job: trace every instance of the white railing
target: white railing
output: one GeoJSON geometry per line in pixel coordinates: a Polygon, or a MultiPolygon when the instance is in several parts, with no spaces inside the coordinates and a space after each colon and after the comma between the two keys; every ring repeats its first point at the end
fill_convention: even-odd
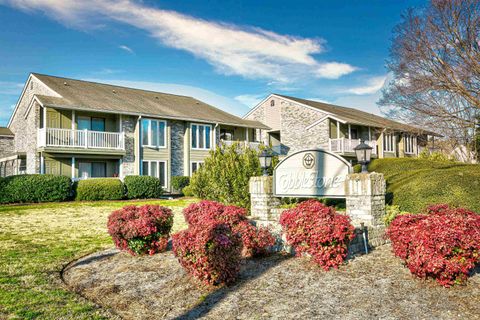
{"type": "MultiPolygon", "coordinates": [[[[360,145],[360,139],[354,139],[341,138],[337,139],[329,139],[329,151],[333,152],[342,153],[351,153],[355,152],[354,149],[359,143],[360,145]]],[[[373,148],[372,153],[372,154],[376,154],[376,141],[363,141],[367,144],[373,148]]]]}
{"type": "Polygon", "coordinates": [[[221,145],[230,146],[236,143],[237,144],[242,147],[248,146],[249,147],[253,149],[258,150],[261,144],[261,142],[253,142],[239,141],[221,140],[220,143],[221,145]]]}
{"type": "Polygon", "coordinates": [[[125,149],[124,142],[124,133],[92,131],[90,130],[76,130],[53,128],[42,128],[38,130],[37,143],[39,147],[59,147],[74,148],[97,149],[110,149],[123,150],[125,149]]]}

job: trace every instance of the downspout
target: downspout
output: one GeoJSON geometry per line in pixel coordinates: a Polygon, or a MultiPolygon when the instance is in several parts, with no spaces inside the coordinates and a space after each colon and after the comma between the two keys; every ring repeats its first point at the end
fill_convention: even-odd
{"type": "Polygon", "coordinates": [[[138,142],[137,152],[138,156],[138,169],[139,175],[142,175],[142,165],[141,152],[142,138],[142,134],[141,130],[142,130],[141,124],[142,116],[140,115],[137,121],[138,121],[138,139],[136,139],[138,142]]]}
{"type": "MultiPolygon", "coordinates": [[[[213,150],[215,151],[217,146],[217,128],[219,125],[219,123],[216,123],[213,130],[214,136],[213,150]]],[[[220,142],[219,140],[218,142],[220,142]]]]}

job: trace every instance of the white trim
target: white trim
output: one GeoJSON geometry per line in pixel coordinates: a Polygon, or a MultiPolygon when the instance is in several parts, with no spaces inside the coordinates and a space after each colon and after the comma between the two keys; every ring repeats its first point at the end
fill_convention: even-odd
{"type": "Polygon", "coordinates": [[[43,151],[40,156],[40,174],[45,174],[45,161],[43,153],[43,151]]]}
{"type": "Polygon", "coordinates": [[[168,144],[167,133],[167,121],[163,120],[147,118],[142,118],[142,123],[144,120],[148,121],[148,129],[147,133],[148,137],[148,143],[150,144],[144,144],[143,137],[143,129],[144,127],[145,126],[141,125],[141,131],[140,133],[142,141],[141,142],[141,146],[144,147],[162,149],[166,149],[168,144]],[[159,144],[155,145],[151,144],[153,140],[152,129],[152,122],[156,122],[157,124],[157,143],[159,144]],[[164,137],[163,141],[163,145],[160,145],[160,123],[164,123],[163,137],[164,137]]]}
{"type": "Polygon", "coordinates": [[[166,160],[142,160],[141,163],[142,170],[142,174],[140,175],[146,175],[150,176],[151,168],[151,164],[154,163],[152,162],[157,163],[157,174],[156,178],[160,179],[160,163],[164,163],[164,176],[165,178],[164,185],[162,185],[163,188],[167,188],[168,186],[168,167],[167,169],[168,161],[166,160]],[[144,174],[143,171],[143,164],[144,162],[148,163],[148,174],[144,174]]]}
{"type": "Polygon", "coordinates": [[[336,121],[337,131],[337,138],[340,139],[341,137],[341,135],[340,124],[338,120],[336,121]]]}
{"type": "Polygon", "coordinates": [[[72,157],[71,162],[71,178],[74,179],[75,179],[75,173],[76,172],[75,168],[76,170],[75,165],[75,157],[72,157]]]}
{"type": "Polygon", "coordinates": [[[193,150],[211,150],[212,148],[212,134],[213,130],[212,129],[212,125],[208,124],[194,123],[190,123],[190,149],[193,150]],[[206,131],[204,128],[204,132],[203,143],[204,147],[202,148],[198,147],[199,146],[200,139],[199,134],[199,127],[201,126],[206,127],[210,127],[210,146],[208,149],[206,146],[207,139],[206,138],[206,131]],[[197,126],[196,139],[196,147],[193,147],[193,125],[197,126]]]}
{"type": "Polygon", "coordinates": [[[193,165],[194,163],[197,164],[197,171],[199,167],[199,166],[204,164],[204,161],[190,161],[190,176],[192,176],[194,172],[193,171],[193,165]]]}

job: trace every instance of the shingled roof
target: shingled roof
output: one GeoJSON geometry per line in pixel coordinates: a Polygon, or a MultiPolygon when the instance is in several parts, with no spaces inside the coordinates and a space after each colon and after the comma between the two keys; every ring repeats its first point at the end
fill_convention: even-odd
{"type": "Polygon", "coordinates": [[[253,127],[263,129],[270,129],[259,121],[246,120],[221,110],[192,97],[144,90],[106,84],[33,73],[31,74],[37,78],[62,97],[40,95],[36,96],[40,103],[47,107],[72,109],[149,116],[183,120],[198,121],[246,127],[253,127]]]}
{"type": "Polygon", "coordinates": [[[316,101],[309,100],[278,94],[274,95],[285,98],[320,110],[329,113],[342,120],[348,123],[361,125],[379,128],[383,128],[407,132],[417,132],[438,136],[442,135],[413,126],[405,124],[385,118],[369,113],[357,109],[328,104],[316,101]]]}

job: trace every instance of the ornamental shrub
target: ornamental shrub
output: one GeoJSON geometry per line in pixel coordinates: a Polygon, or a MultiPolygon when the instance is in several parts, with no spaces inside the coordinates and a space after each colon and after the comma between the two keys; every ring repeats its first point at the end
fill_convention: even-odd
{"type": "Polygon", "coordinates": [[[124,182],[127,198],[132,199],[158,198],[163,194],[163,189],[159,178],[148,176],[125,176],[124,182]]]}
{"type": "Polygon", "coordinates": [[[76,188],[76,200],[96,201],[99,200],[121,200],[124,196],[124,186],[121,180],[116,178],[91,178],[87,179],[78,181],[76,188]]]}
{"type": "Polygon", "coordinates": [[[186,176],[172,176],[171,181],[171,185],[172,189],[183,194],[184,194],[184,191],[183,191],[185,187],[189,186],[190,182],[190,177],[186,176]]]}
{"type": "Polygon", "coordinates": [[[45,202],[64,201],[69,199],[72,193],[72,184],[71,179],[65,176],[60,176],[48,174],[31,174],[27,175],[17,175],[4,178],[0,178],[0,203],[16,203],[39,202],[45,202]]]}
{"type": "Polygon", "coordinates": [[[173,223],[173,214],[171,209],[155,205],[144,205],[142,206],[126,206],[119,210],[112,212],[108,219],[108,231],[112,238],[117,248],[128,252],[133,255],[152,254],[166,250],[170,233],[173,223]]]}
{"type": "Polygon", "coordinates": [[[354,227],[351,225],[349,216],[338,214],[332,207],[328,207],[317,200],[309,200],[300,204],[296,207],[285,211],[281,214],[280,221],[286,236],[287,243],[294,247],[297,256],[304,254],[311,255],[314,262],[321,266],[325,270],[332,268],[336,268],[343,262],[347,255],[348,251],[348,244],[354,237],[354,227]]]}
{"type": "Polygon", "coordinates": [[[275,239],[267,227],[258,228],[250,223],[247,217],[247,213],[246,209],[234,206],[229,206],[213,201],[204,200],[200,202],[191,204],[183,210],[185,219],[190,226],[200,225],[214,221],[227,224],[233,232],[240,235],[242,242],[242,256],[247,257],[263,255],[267,253],[269,248],[275,244],[275,239]]]}
{"type": "Polygon", "coordinates": [[[173,251],[182,266],[186,271],[206,284],[210,285],[227,284],[231,283],[236,280],[239,272],[240,253],[241,243],[239,235],[233,232],[226,224],[218,222],[214,220],[208,220],[201,224],[191,226],[186,230],[181,231],[172,236],[172,243],[173,251]]]}
{"type": "MultiPolygon", "coordinates": [[[[197,197],[201,199],[212,200],[245,208],[250,208],[249,178],[253,176],[260,176],[262,173],[258,157],[260,151],[246,147],[241,147],[235,143],[230,146],[223,145],[211,151],[209,157],[206,158],[203,165],[193,174],[188,191],[193,193],[197,197]]],[[[278,157],[273,157],[272,164],[278,162],[278,157]]]]}
{"type": "Polygon", "coordinates": [[[395,218],[388,228],[386,234],[390,238],[395,255],[403,259],[406,265],[413,274],[421,278],[432,278],[445,287],[464,282],[476,265],[480,263],[480,215],[463,208],[453,208],[446,204],[429,206],[423,214],[411,214],[401,215],[395,218]]]}

